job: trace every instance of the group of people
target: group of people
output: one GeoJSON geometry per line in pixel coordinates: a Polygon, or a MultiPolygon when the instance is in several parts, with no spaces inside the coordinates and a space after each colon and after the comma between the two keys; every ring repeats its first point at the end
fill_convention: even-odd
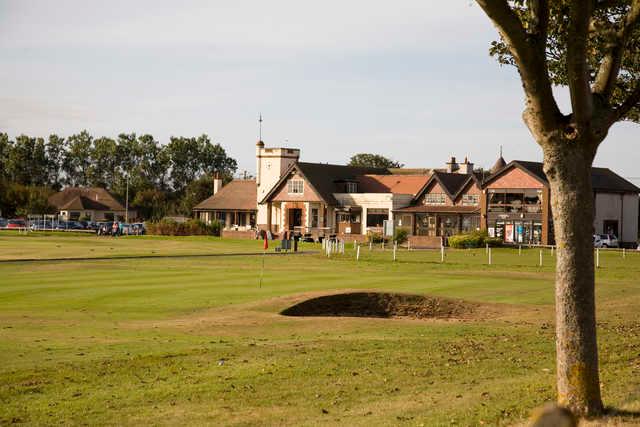
{"type": "Polygon", "coordinates": [[[143,234],[143,230],[136,224],[129,226],[125,228],[125,224],[118,221],[114,221],[110,226],[109,223],[104,223],[99,226],[97,230],[97,236],[104,236],[109,235],[113,237],[117,237],[126,234],[140,235],[143,234]]]}

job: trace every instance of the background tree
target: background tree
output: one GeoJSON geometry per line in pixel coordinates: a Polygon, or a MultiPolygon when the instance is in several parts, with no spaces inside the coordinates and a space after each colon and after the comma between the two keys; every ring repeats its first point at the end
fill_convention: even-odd
{"type": "Polygon", "coordinates": [[[383,168],[400,168],[404,166],[404,165],[396,161],[390,159],[384,156],[378,154],[364,153],[360,153],[352,156],[348,164],[350,166],[366,167],[383,168]]]}
{"type": "Polygon", "coordinates": [[[213,194],[213,175],[204,175],[199,178],[191,182],[185,189],[184,194],[181,198],[178,208],[178,213],[188,216],[191,215],[194,206],[201,202],[213,194]]]}
{"type": "Polygon", "coordinates": [[[201,150],[200,159],[204,174],[211,175],[217,171],[226,182],[230,181],[237,169],[237,164],[236,160],[228,156],[223,147],[219,144],[212,144],[207,135],[203,135],[198,138],[198,142],[201,150]]]}
{"type": "Polygon", "coordinates": [[[91,163],[91,151],[93,142],[93,138],[85,129],[79,134],[72,135],[68,139],[68,148],[65,156],[64,165],[64,171],[66,175],[66,183],[72,186],[87,186],[89,182],[89,171],[91,163]]]}
{"type": "Polygon", "coordinates": [[[116,178],[117,169],[119,165],[118,150],[118,146],[113,139],[106,137],[100,137],[95,140],[90,150],[90,164],[87,172],[89,185],[94,187],[113,188],[116,178]]]}
{"type": "Polygon", "coordinates": [[[139,214],[144,218],[156,221],[164,217],[169,212],[169,201],[166,192],[155,189],[148,189],[137,192],[131,203],[132,208],[137,210],[139,214]]]}
{"type": "Polygon", "coordinates": [[[55,134],[51,134],[48,139],[46,146],[46,151],[48,175],[47,181],[49,186],[57,190],[61,189],[63,181],[63,174],[66,149],[66,143],[65,139],[55,134]]]}
{"type": "Polygon", "coordinates": [[[501,40],[493,43],[490,51],[503,64],[511,64],[517,67],[522,81],[526,102],[523,120],[544,153],[544,171],[550,184],[552,210],[557,248],[556,289],[556,330],[558,402],[583,415],[598,415],[603,409],[600,392],[596,335],[592,230],[594,204],[591,179],[591,166],[599,145],[606,138],[609,128],[619,120],[638,120],[640,93],[640,0],[514,0],[476,0],[498,29],[501,40]],[[551,89],[554,84],[568,86],[572,111],[565,115],[560,111],[551,89]]]}

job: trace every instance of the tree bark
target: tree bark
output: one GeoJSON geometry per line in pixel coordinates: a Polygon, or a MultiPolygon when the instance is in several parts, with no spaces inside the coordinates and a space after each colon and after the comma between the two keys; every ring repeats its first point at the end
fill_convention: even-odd
{"type": "Polygon", "coordinates": [[[599,415],[603,410],[600,391],[596,334],[594,254],[592,235],[594,215],[594,201],[591,179],[591,168],[597,145],[580,141],[563,139],[542,144],[544,152],[544,169],[550,184],[552,212],[557,250],[556,285],[555,293],[556,319],[557,381],[558,403],[583,416],[599,415]]]}

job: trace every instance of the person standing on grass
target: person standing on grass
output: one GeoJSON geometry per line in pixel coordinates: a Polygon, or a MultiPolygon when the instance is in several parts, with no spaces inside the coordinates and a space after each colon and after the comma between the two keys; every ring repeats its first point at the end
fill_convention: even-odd
{"type": "Polygon", "coordinates": [[[112,233],[113,237],[117,237],[118,235],[119,230],[119,226],[117,221],[114,221],[112,225],[112,233]]]}

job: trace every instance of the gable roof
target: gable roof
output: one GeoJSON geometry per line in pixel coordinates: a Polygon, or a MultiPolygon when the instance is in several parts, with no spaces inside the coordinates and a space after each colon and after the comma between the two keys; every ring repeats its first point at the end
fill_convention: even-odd
{"type": "Polygon", "coordinates": [[[607,168],[593,167],[592,170],[592,187],[594,191],[600,191],[604,192],[608,191],[619,192],[640,193],[640,188],[607,168]]]}
{"type": "Polygon", "coordinates": [[[50,196],[48,202],[59,210],[94,210],[117,211],[124,211],[125,208],[110,192],[103,188],[93,187],[83,188],[85,187],[68,187],[63,190],[50,196]]]}
{"type": "Polygon", "coordinates": [[[359,187],[359,192],[366,193],[378,193],[409,194],[414,196],[422,189],[430,177],[426,175],[400,175],[396,174],[384,175],[376,175],[368,174],[358,177],[359,187]]]}
{"type": "Polygon", "coordinates": [[[455,200],[459,195],[467,186],[470,182],[474,182],[481,187],[481,180],[475,173],[471,174],[452,173],[435,170],[429,179],[415,197],[416,199],[422,195],[431,184],[435,182],[439,183],[447,195],[451,200],[455,200]]]}
{"type": "MultiPolygon", "coordinates": [[[[592,179],[592,187],[594,191],[607,192],[632,193],[640,193],[640,189],[630,182],[609,169],[608,168],[592,167],[591,173],[592,179]]],[[[514,160],[492,175],[486,180],[484,184],[488,184],[513,167],[517,167],[537,179],[545,185],[549,184],[543,169],[543,163],[517,160],[514,160]]]]}
{"type": "Polygon", "coordinates": [[[234,180],[221,188],[218,192],[200,203],[193,208],[195,210],[235,210],[244,211],[257,210],[257,185],[255,180],[234,180]]]}
{"type": "Polygon", "coordinates": [[[328,204],[333,205],[338,204],[333,195],[336,191],[335,183],[351,181],[357,182],[362,175],[384,175],[389,174],[388,170],[378,168],[360,167],[315,163],[298,162],[291,165],[288,170],[284,173],[280,179],[265,196],[260,203],[263,203],[276,193],[295,170],[300,174],[323,201],[328,204]]]}

